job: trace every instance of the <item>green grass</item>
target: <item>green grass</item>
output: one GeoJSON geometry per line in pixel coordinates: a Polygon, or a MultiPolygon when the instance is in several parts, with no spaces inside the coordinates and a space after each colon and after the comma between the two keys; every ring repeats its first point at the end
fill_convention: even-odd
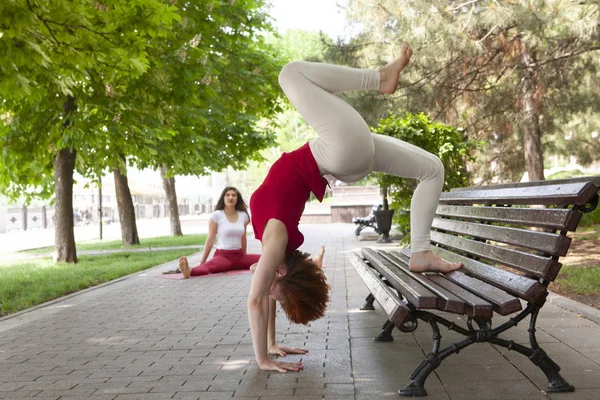
{"type": "Polygon", "coordinates": [[[587,267],[567,266],[563,266],[558,277],[557,282],[564,289],[569,292],[581,295],[596,295],[600,294],[600,266],[587,267]]]}
{"type": "Polygon", "coordinates": [[[597,232],[592,232],[594,233],[578,236],[577,236],[576,240],[595,240],[599,238],[600,238],[600,234],[597,232]]]}
{"type": "MultiPolygon", "coordinates": [[[[97,250],[110,250],[133,249],[152,247],[173,247],[177,246],[202,245],[205,243],[207,235],[205,234],[196,234],[198,235],[168,236],[140,239],[140,245],[130,246],[123,246],[121,240],[105,241],[96,240],[76,243],[76,247],[77,251],[97,250]]],[[[46,247],[20,252],[26,254],[42,254],[54,252],[54,247],[46,247]]]]}
{"type": "Polygon", "coordinates": [[[182,249],[156,252],[122,253],[95,256],[81,256],[77,264],[55,263],[49,258],[43,258],[21,261],[0,260],[0,316],[16,312],[53,299],[130,274],[170,261],[175,260],[181,256],[195,253],[197,249],[182,249]]]}
{"type": "Polygon", "coordinates": [[[578,177],[586,175],[581,171],[577,169],[572,169],[574,170],[567,170],[559,171],[553,174],[546,177],[547,180],[565,179],[578,177]]]}
{"type": "Polygon", "coordinates": [[[591,226],[596,224],[600,224],[600,206],[598,206],[593,212],[584,214],[582,218],[579,226],[591,226]]]}
{"type": "Polygon", "coordinates": [[[581,233],[593,232],[600,231],[600,224],[594,224],[596,225],[584,226],[578,226],[576,231],[578,234],[581,233]]]}

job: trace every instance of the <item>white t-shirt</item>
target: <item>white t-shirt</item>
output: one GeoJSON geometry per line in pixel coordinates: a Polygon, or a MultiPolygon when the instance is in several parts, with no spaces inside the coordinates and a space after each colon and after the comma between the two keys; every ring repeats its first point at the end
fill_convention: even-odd
{"type": "Polygon", "coordinates": [[[217,232],[217,242],[216,249],[227,250],[240,250],[241,248],[242,238],[245,233],[245,226],[249,221],[248,214],[242,211],[237,211],[238,215],[237,222],[233,223],[228,220],[224,210],[217,210],[212,214],[211,219],[218,225],[217,232]]]}

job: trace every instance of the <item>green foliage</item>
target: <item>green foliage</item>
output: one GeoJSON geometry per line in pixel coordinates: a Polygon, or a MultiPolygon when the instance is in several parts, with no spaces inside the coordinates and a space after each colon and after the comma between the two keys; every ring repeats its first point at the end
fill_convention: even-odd
{"type": "Polygon", "coordinates": [[[168,39],[168,46],[155,47],[156,67],[149,72],[150,81],[139,82],[139,91],[146,91],[150,88],[154,95],[144,129],[138,129],[142,148],[149,148],[148,152],[129,152],[139,167],[167,165],[171,174],[192,174],[199,175],[222,170],[230,166],[237,169],[247,167],[248,161],[262,159],[259,151],[273,145],[273,123],[264,123],[280,110],[277,77],[283,62],[265,37],[272,29],[263,10],[264,2],[260,0],[231,2],[214,1],[204,6],[182,7],[180,11],[184,24],[176,25],[168,39]]]}
{"type": "MultiPolygon", "coordinates": [[[[444,190],[451,188],[469,186],[469,174],[467,168],[467,163],[474,160],[472,154],[477,145],[473,140],[468,140],[462,129],[436,122],[432,122],[426,114],[408,114],[402,117],[393,115],[381,120],[373,132],[393,137],[417,146],[439,157],[445,168],[445,177],[444,190]]],[[[399,210],[409,210],[412,196],[418,183],[416,180],[401,178],[379,173],[380,185],[387,187],[392,201],[390,207],[399,210]]],[[[410,239],[410,217],[409,213],[395,212],[394,221],[400,231],[406,234],[404,241],[408,243],[410,239]]]]}
{"type": "Polygon", "coordinates": [[[398,55],[401,43],[409,43],[415,52],[411,62],[402,75],[401,90],[389,100],[372,96],[356,103],[367,120],[387,109],[401,108],[410,112],[426,112],[435,120],[464,127],[471,138],[484,141],[486,145],[480,149],[477,164],[472,165],[474,175],[484,181],[519,180],[526,168],[525,153],[524,136],[525,130],[542,141],[542,150],[547,157],[558,152],[577,154],[584,163],[596,159],[600,148],[598,140],[591,141],[590,133],[597,131],[600,102],[598,72],[600,64],[599,50],[600,4],[595,1],[580,2],[547,0],[498,2],[486,1],[451,2],[436,0],[380,0],[376,2],[350,0],[346,9],[349,19],[363,27],[363,32],[338,49],[337,59],[351,61],[358,66],[379,66],[398,55]],[[564,141],[569,131],[575,135],[570,144],[564,141]]]}
{"type": "MultiPolygon", "coordinates": [[[[594,92],[599,96],[596,100],[589,101],[589,98],[581,99],[583,103],[582,108],[586,110],[582,112],[564,114],[558,121],[555,133],[547,139],[547,153],[554,154],[560,154],[566,157],[575,155],[579,164],[586,165],[592,163],[600,158],[600,84],[597,79],[589,81],[588,79],[580,83],[582,94],[589,91],[594,92]]],[[[599,72],[595,70],[596,77],[599,72]]]]}
{"type": "Polygon", "coordinates": [[[86,0],[9,0],[0,2],[0,107],[0,191],[13,199],[23,195],[28,198],[52,196],[54,190],[53,159],[58,150],[69,148],[77,153],[76,169],[84,177],[97,178],[103,170],[123,167],[120,154],[126,155],[130,165],[136,164],[139,168],[167,165],[171,174],[203,174],[232,166],[242,168],[249,160],[260,159],[260,151],[273,143],[272,124],[257,125],[261,118],[267,119],[279,110],[277,76],[282,64],[274,49],[265,42],[264,34],[272,30],[265,13],[263,0],[226,1],[214,0],[191,4],[169,0],[152,0],[93,2],[86,0]],[[75,107],[67,109],[69,99],[73,99],[75,107]]]}
{"type": "Polygon", "coordinates": [[[311,61],[321,61],[327,50],[327,44],[331,39],[322,34],[296,29],[288,29],[283,34],[277,35],[270,35],[266,37],[268,43],[274,47],[279,49],[282,58],[287,62],[300,60],[311,61]]]}
{"type": "Polygon", "coordinates": [[[59,149],[70,148],[83,154],[106,148],[106,141],[101,140],[101,120],[105,117],[99,108],[108,101],[104,88],[114,82],[123,82],[139,78],[147,71],[149,64],[148,56],[149,40],[154,37],[164,37],[168,31],[180,18],[175,7],[158,0],[131,1],[118,1],[105,4],[87,1],[9,0],[0,3],[0,79],[1,116],[0,127],[0,190],[13,199],[23,194],[27,197],[50,196],[53,191],[53,158],[59,149]],[[74,107],[69,107],[69,99],[74,99],[74,107]]]}

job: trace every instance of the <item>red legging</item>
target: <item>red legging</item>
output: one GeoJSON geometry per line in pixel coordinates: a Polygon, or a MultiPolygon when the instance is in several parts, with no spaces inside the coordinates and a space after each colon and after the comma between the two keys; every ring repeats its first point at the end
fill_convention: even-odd
{"type": "Polygon", "coordinates": [[[226,272],[232,270],[248,270],[252,264],[257,263],[260,257],[260,254],[246,254],[242,253],[242,250],[225,250],[217,249],[212,259],[204,263],[195,267],[191,271],[191,276],[198,276],[226,272]]]}

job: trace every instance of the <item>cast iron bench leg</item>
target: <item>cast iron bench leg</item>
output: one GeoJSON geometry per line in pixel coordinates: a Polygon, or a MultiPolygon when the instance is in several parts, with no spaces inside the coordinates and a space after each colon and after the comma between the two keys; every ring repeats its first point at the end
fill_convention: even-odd
{"type": "Polygon", "coordinates": [[[390,342],[394,340],[393,336],[391,334],[395,326],[394,325],[390,320],[387,320],[382,327],[382,331],[378,336],[374,337],[373,338],[374,341],[383,342],[390,342]]]}
{"type": "Polygon", "coordinates": [[[528,357],[532,363],[539,367],[546,376],[548,380],[547,391],[555,393],[560,392],[572,392],[576,389],[570,384],[559,374],[560,368],[540,347],[534,350],[507,340],[497,338],[489,342],[499,345],[508,349],[516,351],[528,357]]]}
{"type": "Polygon", "coordinates": [[[531,313],[529,331],[528,329],[531,348],[526,347],[507,340],[497,338],[490,340],[490,342],[499,345],[508,349],[516,351],[528,357],[532,363],[539,367],[546,376],[548,380],[547,391],[555,393],[560,392],[572,392],[576,389],[570,384],[559,374],[560,366],[550,358],[544,350],[539,347],[536,337],[536,326],[537,317],[541,307],[534,307],[531,313]]]}
{"type": "Polygon", "coordinates": [[[375,298],[370,292],[366,299],[366,303],[359,309],[362,310],[375,310],[375,309],[373,305],[375,300],[375,298]]]}

